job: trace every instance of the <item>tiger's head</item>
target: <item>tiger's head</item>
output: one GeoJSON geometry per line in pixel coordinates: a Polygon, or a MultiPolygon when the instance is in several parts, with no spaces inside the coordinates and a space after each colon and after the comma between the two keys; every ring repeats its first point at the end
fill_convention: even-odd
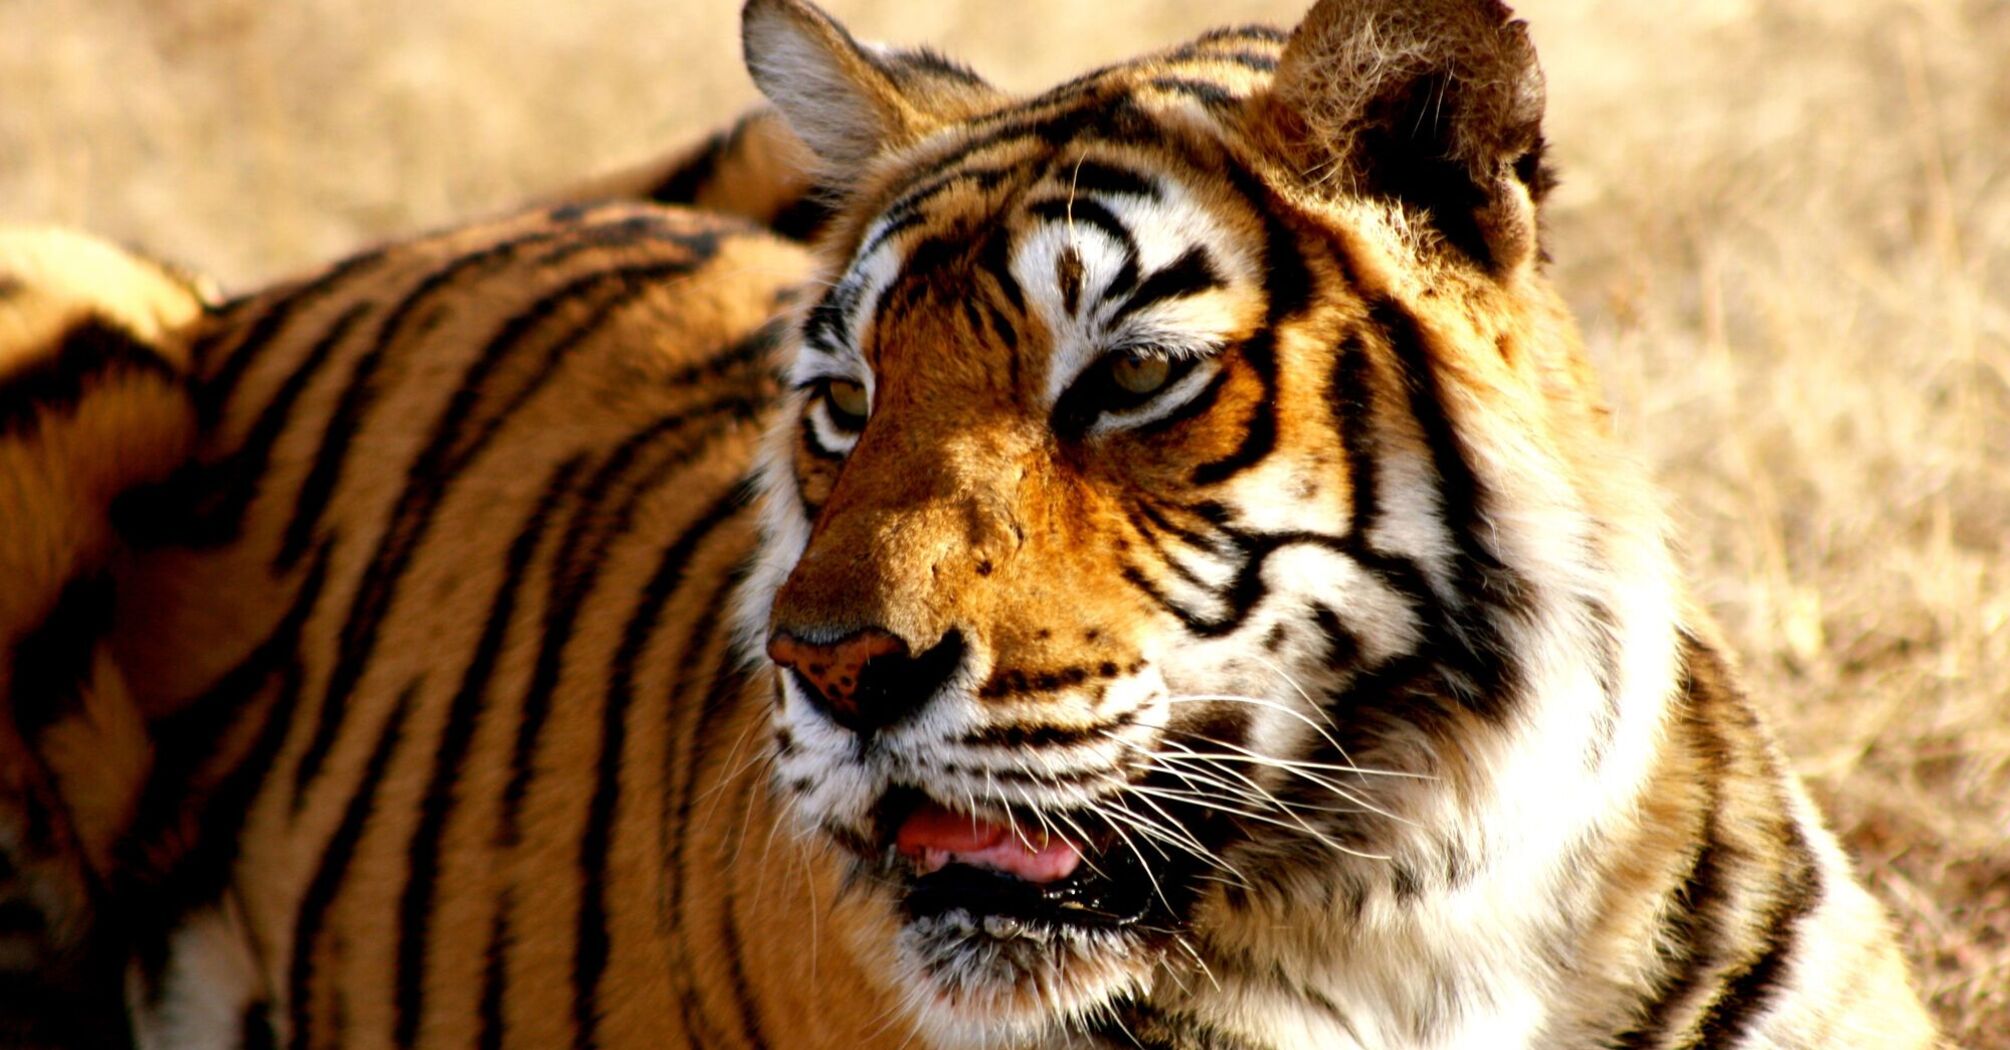
{"type": "Polygon", "coordinates": [[[821,244],[827,269],[800,317],[788,369],[793,390],[761,465],[765,537],[740,610],[745,643],[771,660],[779,685],[772,755],[776,789],[804,826],[848,852],[857,895],[885,908],[892,943],[860,946],[888,966],[925,1028],[949,1044],[1009,1045],[1121,1020],[1131,1004],[1198,992],[1226,969],[1325,967],[1343,938],[1509,869],[1551,869],[1635,778],[1658,708],[1624,699],[1669,677],[1667,649],[1631,640],[1666,635],[1660,541],[1647,500],[1613,476],[1573,326],[1541,271],[1542,79],[1524,29],[1497,0],[1325,0],[1293,31],[1230,29],[1018,99],[937,55],[866,46],[804,0],[750,0],[743,37],[752,75],[820,160],[838,215],[821,244]]]}

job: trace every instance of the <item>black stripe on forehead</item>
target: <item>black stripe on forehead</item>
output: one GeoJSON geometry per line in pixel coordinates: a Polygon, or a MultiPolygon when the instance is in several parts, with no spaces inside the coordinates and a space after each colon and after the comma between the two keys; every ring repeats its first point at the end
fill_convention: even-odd
{"type": "Polygon", "coordinates": [[[869,256],[894,237],[926,221],[925,208],[934,200],[953,189],[966,185],[981,193],[988,193],[1014,175],[1025,171],[1024,164],[1009,164],[1004,166],[960,168],[938,174],[919,183],[904,192],[882,211],[875,221],[879,226],[878,232],[855,254],[858,259],[869,256]]]}
{"type": "Polygon", "coordinates": [[[1225,287],[1225,282],[1206,250],[1197,245],[1188,248],[1178,259],[1148,276],[1137,289],[1118,309],[1111,319],[1112,324],[1119,322],[1136,312],[1167,300],[1182,298],[1225,287]]]}
{"type": "Polygon", "coordinates": [[[1031,203],[1026,210],[1037,218],[1072,228],[1085,226],[1099,231],[1122,247],[1127,259],[1134,259],[1137,254],[1137,246],[1129,228],[1106,206],[1093,198],[1077,196],[1069,199],[1049,198],[1031,203]]]}
{"type": "Polygon", "coordinates": [[[1070,169],[1069,185],[1071,192],[1116,196],[1135,196],[1153,200],[1161,199],[1158,188],[1149,175],[1121,166],[1085,157],[1076,161],[1070,169]]]}

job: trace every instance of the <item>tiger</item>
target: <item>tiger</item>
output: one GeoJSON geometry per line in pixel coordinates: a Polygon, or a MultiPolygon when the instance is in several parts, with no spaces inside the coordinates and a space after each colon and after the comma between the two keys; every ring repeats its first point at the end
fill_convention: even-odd
{"type": "MultiPolygon", "coordinates": [[[[626,201],[569,201],[384,245],[292,282],[215,304],[155,339],[185,428],[122,490],[73,509],[112,536],[90,570],[100,614],[27,633],[101,656],[145,730],[133,760],[90,771],[135,786],[103,854],[98,923],[124,948],[129,1023],[138,1046],[1155,1048],[1159,1049],[1933,1047],[1937,1041],[1888,926],[1740,688],[1728,647],[1681,582],[1659,497],[1616,438],[1572,316],[1546,274],[1544,84],[1525,25],[1497,0],[1320,0],[1293,31],[1233,27],[1018,98],[935,52],[867,45],[807,0],[747,0],[742,50],[803,171],[740,167],[726,200],[771,202],[813,186],[813,247],[777,233],[768,203],[741,216],[626,201]]],[[[0,403],[34,421],[112,403],[68,404],[0,377],[0,403]]]]}

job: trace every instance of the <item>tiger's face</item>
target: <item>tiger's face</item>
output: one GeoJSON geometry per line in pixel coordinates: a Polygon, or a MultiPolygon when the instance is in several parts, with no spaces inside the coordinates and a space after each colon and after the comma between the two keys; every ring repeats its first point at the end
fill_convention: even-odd
{"type": "MultiPolygon", "coordinates": [[[[949,1043],[1014,1045],[1084,1026],[1206,966],[1218,929],[1312,896],[1366,903],[1397,881],[1439,878],[1458,853],[1433,826],[1472,792],[1475,758],[1505,734],[1487,699],[1501,688],[1497,621],[1518,583],[1467,531],[1472,479],[1430,385],[1441,346],[1477,345],[1509,358],[1549,320],[1513,305],[1532,275],[1535,132],[1514,140],[1500,212],[1427,231],[1397,192],[1309,192],[1289,143],[1308,142],[1306,107],[1285,83],[1330,33],[1357,33],[1346,12],[1315,13],[1297,35],[1235,30],[1015,103],[938,58],[862,48],[823,14],[798,3],[758,2],[748,8],[747,53],[756,78],[848,186],[826,248],[831,269],[800,318],[788,373],[794,390],[762,465],[765,545],[742,610],[751,644],[770,659],[779,686],[772,756],[776,788],[805,827],[849,853],[859,893],[889,909],[893,943],[877,946],[926,1028],[949,1043]],[[1415,305],[1436,299],[1502,304],[1498,311],[1415,305]]],[[[1482,31],[1520,32],[1491,14],[1482,31]]]]}

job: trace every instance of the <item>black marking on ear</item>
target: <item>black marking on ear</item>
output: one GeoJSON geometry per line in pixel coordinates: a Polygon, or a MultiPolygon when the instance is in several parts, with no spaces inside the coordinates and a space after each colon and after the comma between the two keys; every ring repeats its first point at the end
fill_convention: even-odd
{"type": "Polygon", "coordinates": [[[924,47],[904,47],[881,54],[861,47],[860,54],[883,70],[894,74],[912,70],[955,81],[974,87],[988,87],[987,82],[970,67],[931,48],[924,47]]]}
{"type": "Polygon", "coordinates": [[[1290,40],[1290,32],[1270,25],[1252,23],[1234,26],[1219,27],[1207,31],[1196,39],[1195,44],[1208,45],[1220,42],[1256,41],[1281,46],[1290,40]]]}
{"type": "Polygon", "coordinates": [[[786,204],[769,219],[769,226],[774,232],[786,238],[800,242],[811,242],[835,216],[834,208],[817,192],[811,191],[786,204]]]}

